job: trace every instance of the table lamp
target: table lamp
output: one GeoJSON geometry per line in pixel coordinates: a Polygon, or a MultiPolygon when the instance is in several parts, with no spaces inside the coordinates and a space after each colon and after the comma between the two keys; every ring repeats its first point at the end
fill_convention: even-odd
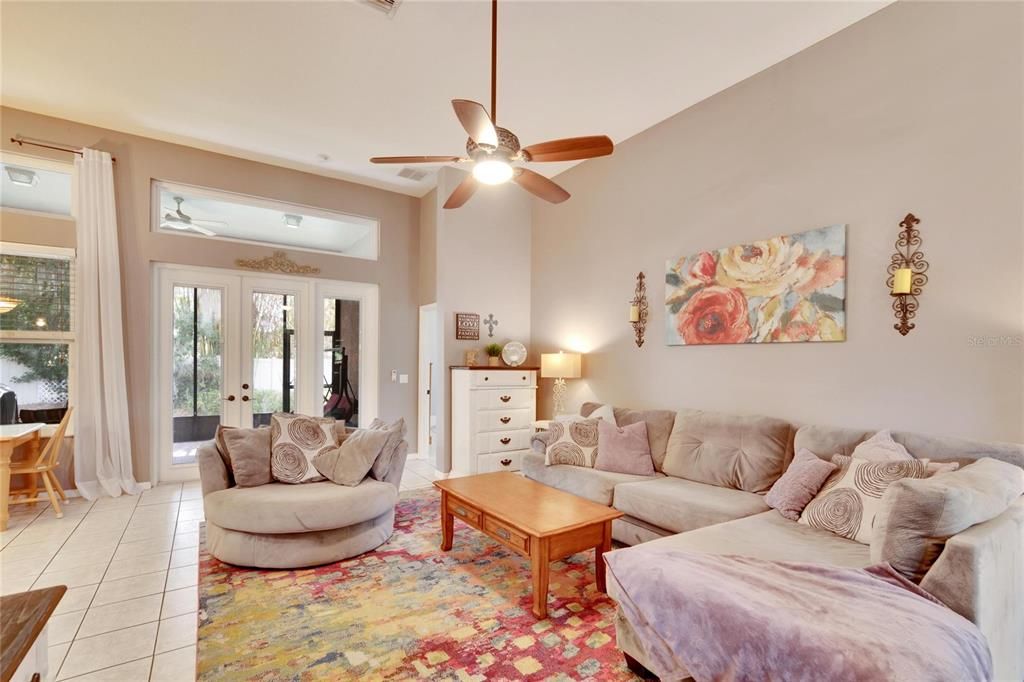
{"type": "Polygon", "coordinates": [[[541,354],[541,378],[555,378],[553,390],[554,414],[558,415],[564,412],[565,404],[566,385],[565,378],[581,378],[581,353],[566,353],[561,351],[557,353],[541,354]]]}

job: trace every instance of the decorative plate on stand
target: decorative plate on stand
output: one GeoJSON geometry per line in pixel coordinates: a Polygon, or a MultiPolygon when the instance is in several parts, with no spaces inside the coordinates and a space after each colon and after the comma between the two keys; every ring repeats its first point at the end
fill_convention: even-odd
{"type": "Polygon", "coordinates": [[[504,362],[509,366],[514,367],[522,365],[525,361],[527,357],[527,349],[523,344],[517,341],[513,341],[508,343],[503,347],[501,356],[504,362]]]}

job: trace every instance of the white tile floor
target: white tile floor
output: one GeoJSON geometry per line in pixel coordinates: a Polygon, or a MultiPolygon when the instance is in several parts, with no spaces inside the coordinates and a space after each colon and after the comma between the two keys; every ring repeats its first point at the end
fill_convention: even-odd
{"type": "Polygon", "coordinates": [[[436,471],[426,459],[415,457],[411,457],[407,460],[400,487],[403,490],[407,490],[419,488],[428,487],[432,485],[432,481],[446,478],[447,474],[436,471]]]}
{"type": "MultiPolygon", "coordinates": [[[[168,682],[193,681],[195,671],[198,567],[198,527],[204,517],[199,482],[159,485],[139,496],[100,499],[94,503],[73,497],[64,508],[64,518],[56,519],[48,503],[12,506],[9,530],[0,533],[0,595],[59,584],[69,587],[49,624],[50,680],[168,682]]],[[[427,487],[442,477],[425,459],[409,458],[401,484],[402,491],[427,487]]]]}
{"type": "Polygon", "coordinates": [[[198,525],[203,517],[201,494],[198,481],[183,484],[163,485],[138,495],[101,499],[94,503],[73,497],[65,507],[64,519],[56,519],[49,504],[13,506],[9,529],[0,535],[0,594],[59,584],[69,586],[49,625],[50,677],[55,680],[186,681],[194,680],[198,566],[198,525]]]}

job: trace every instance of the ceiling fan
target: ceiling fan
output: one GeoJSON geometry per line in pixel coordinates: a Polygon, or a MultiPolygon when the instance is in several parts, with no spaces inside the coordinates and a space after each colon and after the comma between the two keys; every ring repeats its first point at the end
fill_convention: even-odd
{"type": "Polygon", "coordinates": [[[512,166],[513,162],[556,162],[588,159],[611,154],[615,148],[610,138],[602,135],[559,139],[521,147],[517,136],[507,129],[496,125],[496,80],[497,0],[492,0],[491,35],[491,75],[490,114],[482,104],[470,100],[456,99],[451,101],[456,115],[469,136],[466,146],[467,156],[419,156],[373,157],[370,162],[380,164],[441,163],[473,163],[472,173],[450,195],[444,205],[446,209],[458,208],[465,204],[478,188],[478,183],[497,185],[511,180],[538,197],[552,203],[559,203],[569,198],[570,194],[557,184],[544,176],[522,166],[512,166]]]}
{"type": "Polygon", "coordinates": [[[177,203],[175,208],[164,207],[165,212],[160,226],[184,231],[191,230],[206,236],[215,236],[216,232],[208,228],[228,226],[226,222],[193,218],[184,212],[181,207],[185,198],[178,196],[172,198],[177,203]]]}

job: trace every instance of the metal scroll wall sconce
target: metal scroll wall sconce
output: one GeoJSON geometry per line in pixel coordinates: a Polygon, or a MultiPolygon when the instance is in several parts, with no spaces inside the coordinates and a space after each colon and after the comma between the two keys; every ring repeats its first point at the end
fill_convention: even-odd
{"type": "Polygon", "coordinates": [[[896,250],[887,269],[889,276],[887,280],[893,299],[892,307],[898,321],[893,328],[905,337],[916,326],[911,320],[915,317],[919,306],[918,297],[922,294],[923,286],[929,281],[926,272],[930,266],[920,248],[922,241],[918,227],[920,220],[910,212],[900,223],[901,231],[895,244],[896,250]]]}
{"type": "Polygon", "coordinates": [[[648,316],[648,303],[646,295],[645,275],[641,271],[637,276],[637,280],[634,297],[630,302],[629,319],[634,331],[636,344],[638,348],[642,347],[644,341],[644,337],[648,316]]]}

